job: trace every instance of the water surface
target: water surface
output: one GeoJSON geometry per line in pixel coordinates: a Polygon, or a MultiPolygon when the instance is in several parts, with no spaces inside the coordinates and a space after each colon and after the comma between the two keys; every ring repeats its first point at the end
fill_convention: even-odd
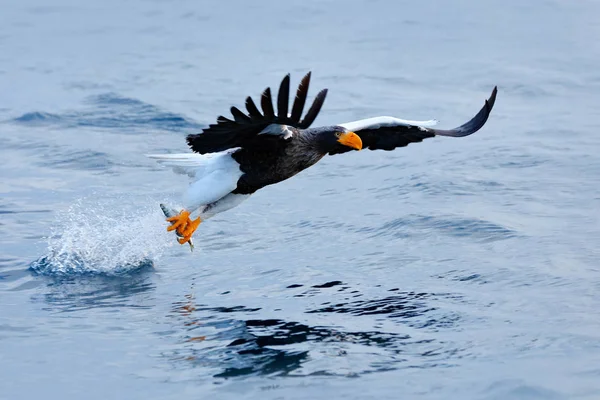
{"type": "Polygon", "coordinates": [[[216,2],[170,1],[86,2],[28,0],[3,4],[0,36],[0,398],[129,399],[235,398],[296,399],[346,398],[501,399],[596,399],[600,397],[599,251],[600,227],[600,149],[598,108],[600,88],[600,7],[596,1],[462,1],[454,2],[364,1],[216,2]],[[188,181],[144,157],[146,153],[186,151],[185,134],[196,132],[251,95],[256,96],[291,71],[293,85],[308,71],[313,70],[312,95],[325,86],[331,90],[317,124],[334,124],[378,115],[437,120],[450,129],[472,117],[496,84],[500,89],[494,113],[483,130],[465,139],[432,139],[392,152],[356,152],[327,159],[290,180],[256,193],[250,200],[202,225],[196,233],[197,252],[192,253],[168,235],[158,203],[175,202],[188,181]]]}

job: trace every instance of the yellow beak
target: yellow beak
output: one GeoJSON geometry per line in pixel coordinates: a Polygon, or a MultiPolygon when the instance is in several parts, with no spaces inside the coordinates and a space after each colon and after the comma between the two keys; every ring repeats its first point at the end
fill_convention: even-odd
{"type": "Polygon", "coordinates": [[[338,142],[342,144],[343,145],[353,148],[357,150],[361,150],[362,148],[362,141],[361,139],[356,133],[352,132],[346,132],[348,133],[344,133],[339,137],[338,142]]]}

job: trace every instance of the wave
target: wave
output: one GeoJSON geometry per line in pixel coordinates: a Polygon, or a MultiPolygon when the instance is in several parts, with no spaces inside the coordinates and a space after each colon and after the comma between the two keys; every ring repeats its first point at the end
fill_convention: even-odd
{"type": "Polygon", "coordinates": [[[65,128],[82,127],[111,128],[119,128],[122,132],[128,129],[157,129],[171,131],[178,131],[192,129],[201,129],[201,125],[179,114],[163,110],[158,107],[133,98],[126,97],[113,93],[106,93],[87,98],[86,103],[91,107],[78,111],[70,111],[58,114],[39,111],[29,112],[8,121],[17,124],[33,126],[57,125],[65,128]]]}

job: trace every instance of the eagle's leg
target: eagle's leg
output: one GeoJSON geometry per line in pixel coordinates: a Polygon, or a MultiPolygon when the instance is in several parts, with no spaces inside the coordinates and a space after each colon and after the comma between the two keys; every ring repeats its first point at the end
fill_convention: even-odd
{"type": "Polygon", "coordinates": [[[171,226],[167,227],[167,231],[171,231],[176,230],[177,234],[182,237],[177,241],[181,244],[184,244],[190,240],[192,235],[197,228],[201,222],[201,220],[199,217],[195,220],[191,220],[189,211],[183,209],[178,215],[171,217],[167,218],[166,221],[171,222],[171,226]]]}

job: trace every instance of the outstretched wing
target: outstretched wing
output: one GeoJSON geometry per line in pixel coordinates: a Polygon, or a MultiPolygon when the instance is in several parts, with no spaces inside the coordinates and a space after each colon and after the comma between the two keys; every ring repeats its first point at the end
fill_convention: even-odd
{"type": "MultiPolygon", "coordinates": [[[[438,122],[434,120],[426,121],[412,121],[389,117],[377,117],[341,124],[341,126],[359,135],[365,148],[372,150],[392,150],[398,147],[404,147],[411,143],[420,142],[425,139],[437,136],[464,137],[474,133],[484,126],[494,105],[497,92],[496,86],[483,107],[471,120],[456,128],[449,130],[443,130],[431,128],[438,122]]],[[[341,147],[328,154],[335,154],[344,153],[353,149],[341,147]]]]}
{"type": "Polygon", "coordinates": [[[302,79],[297,91],[292,108],[291,113],[288,113],[290,81],[290,74],[286,75],[281,82],[277,99],[277,113],[274,111],[270,88],[266,88],[262,94],[260,103],[262,110],[262,114],[251,97],[247,97],[245,102],[247,114],[235,107],[231,107],[232,119],[221,116],[217,117],[217,123],[211,125],[198,134],[187,135],[187,142],[193,151],[202,154],[222,151],[237,147],[250,147],[273,136],[285,139],[289,138],[293,133],[293,128],[306,129],[314,122],[325,100],[327,89],[321,90],[316,97],[303,119],[301,118],[308,92],[311,74],[309,71],[302,79]]]}

